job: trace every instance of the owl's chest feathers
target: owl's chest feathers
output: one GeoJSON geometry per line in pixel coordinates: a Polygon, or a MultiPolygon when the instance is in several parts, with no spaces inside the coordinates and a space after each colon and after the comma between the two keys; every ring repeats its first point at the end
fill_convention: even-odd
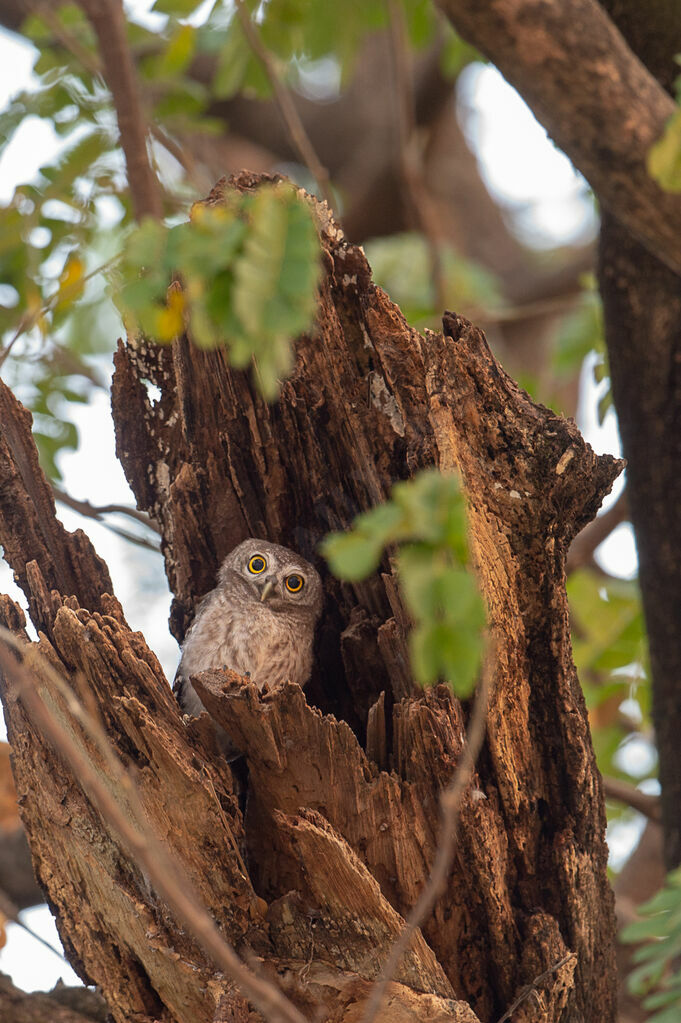
{"type": "Polygon", "coordinates": [[[265,605],[251,603],[247,609],[236,605],[223,594],[216,594],[195,624],[187,638],[183,658],[183,668],[186,675],[212,667],[226,666],[243,675],[249,673],[253,681],[259,686],[290,680],[303,685],[308,681],[311,668],[312,650],[311,635],[307,643],[300,635],[300,625],[293,614],[275,613],[265,605]]]}

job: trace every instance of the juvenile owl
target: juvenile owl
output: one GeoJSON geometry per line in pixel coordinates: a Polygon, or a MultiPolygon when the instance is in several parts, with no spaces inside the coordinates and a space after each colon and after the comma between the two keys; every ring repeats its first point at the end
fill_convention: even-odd
{"type": "MultiPolygon", "coordinates": [[[[240,543],[224,560],[218,574],[218,584],[201,602],[194,621],[185,638],[173,688],[184,713],[196,717],[205,709],[189,680],[191,676],[205,669],[227,667],[242,675],[248,675],[260,687],[288,680],[304,686],[309,679],[312,665],[314,630],[322,608],[322,583],[315,568],[299,555],[284,547],[262,540],[251,538],[240,543]]],[[[220,729],[221,744],[225,752],[236,752],[225,735],[220,729]]]]}

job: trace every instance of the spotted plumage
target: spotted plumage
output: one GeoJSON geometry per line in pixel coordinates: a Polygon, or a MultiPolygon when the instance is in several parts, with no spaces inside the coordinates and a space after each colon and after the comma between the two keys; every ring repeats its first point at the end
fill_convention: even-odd
{"type": "Polygon", "coordinates": [[[225,666],[243,675],[249,674],[259,688],[288,680],[304,686],[309,679],[312,666],[314,630],[322,608],[322,584],[315,568],[299,555],[283,546],[252,538],[242,542],[224,559],[218,574],[218,585],[203,600],[185,639],[173,689],[184,712],[196,717],[205,709],[190,681],[191,676],[203,670],[225,666]]]}

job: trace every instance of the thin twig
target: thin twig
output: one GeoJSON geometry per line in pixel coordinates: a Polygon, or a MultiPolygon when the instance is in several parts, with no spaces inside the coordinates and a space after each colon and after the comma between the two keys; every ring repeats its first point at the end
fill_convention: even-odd
{"type": "Polygon", "coordinates": [[[329,188],[329,173],[319,159],[296,108],[289,90],[285,86],[278,73],[271,55],[263,43],[259,33],[249,13],[242,0],[235,0],[238,16],[245,36],[253,52],[261,63],[273,89],[274,95],[294,147],[297,151],[302,163],[306,166],[317,183],[321,194],[332,210],[333,204],[329,188]]]}
{"type": "Polygon", "coordinates": [[[387,0],[389,19],[391,52],[395,85],[394,93],[397,111],[397,122],[402,180],[410,203],[427,245],[435,291],[436,305],[442,313],[447,307],[447,285],[441,251],[441,241],[438,235],[435,211],[425,180],[422,152],[416,130],[414,110],[412,71],[409,58],[409,41],[403,4],[396,0],[387,0]]]}
{"type": "Polygon", "coordinates": [[[68,962],[62,952],[41,935],[35,931],[20,918],[18,909],[12,901],[4,891],[0,888],[0,912],[4,917],[12,922],[23,930],[64,962],[68,962]]]}
{"type": "Polygon", "coordinates": [[[103,64],[105,80],[113,99],[126,166],[129,184],[136,220],[149,216],[159,219],[163,216],[162,192],[159,181],[152,168],[147,147],[147,129],[135,67],[127,40],[125,14],[121,0],[77,0],[95,31],[103,64]]]}
{"type": "Polygon", "coordinates": [[[577,958],[576,952],[569,952],[545,971],[537,976],[530,984],[526,985],[511,1006],[498,1021],[498,1023],[505,1023],[510,1020],[513,1014],[528,997],[538,989],[538,985],[548,978],[573,959],[577,958]]]}
{"type": "Polygon", "coordinates": [[[263,977],[255,975],[239,958],[222,936],[211,916],[202,906],[197,892],[187,876],[181,874],[163,842],[158,840],[146,823],[143,805],[135,784],[116,756],[100,724],[88,713],[67,684],[32,646],[19,642],[7,629],[0,629],[0,638],[14,650],[19,650],[25,658],[24,663],[18,661],[15,655],[0,645],[0,666],[5,674],[14,680],[27,713],[68,763],[80,785],[97,807],[103,818],[115,829],[133,861],[147,873],[153,885],[172,910],[178,921],[190,932],[217,967],[233,979],[243,993],[268,1019],[288,1023],[308,1023],[302,1015],[283,993],[263,977]],[[94,742],[106,765],[106,781],[79,747],[74,737],[57,722],[41,695],[28,667],[31,660],[40,662],[40,670],[49,677],[65,700],[67,708],[94,742]],[[128,806],[122,808],[110,791],[117,786],[126,794],[128,806]]]}
{"type": "Polygon", "coordinates": [[[659,797],[642,791],[626,781],[608,776],[603,776],[603,788],[605,797],[625,804],[642,814],[655,823],[661,823],[661,810],[659,797]]]}
{"type": "Polygon", "coordinates": [[[422,924],[445,888],[451,868],[457,840],[461,799],[473,776],[476,760],[482,746],[486,728],[487,712],[496,660],[493,642],[489,642],[485,653],[480,682],[471,714],[465,742],[457,768],[451,781],[440,797],[442,821],[438,846],[429,877],[416,903],[409,914],[400,935],[393,945],[379,977],[373,986],[361,1023],[373,1023],[380,1009],[386,989],[410,943],[415,930],[422,924]]]}
{"type": "Polygon", "coordinates": [[[89,501],[77,499],[59,488],[56,484],[52,483],[52,490],[55,498],[75,510],[88,517],[99,520],[107,514],[120,514],[129,516],[160,535],[161,531],[156,521],[147,513],[130,506],[113,503],[99,506],[92,505],[89,501]]]}

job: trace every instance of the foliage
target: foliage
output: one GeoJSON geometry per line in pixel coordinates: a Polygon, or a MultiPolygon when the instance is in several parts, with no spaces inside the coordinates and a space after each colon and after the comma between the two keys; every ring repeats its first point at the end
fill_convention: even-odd
{"type": "MultiPolygon", "coordinates": [[[[59,451],[78,443],[69,408],[103,382],[93,367],[93,355],[111,349],[116,334],[106,289],[86,282],[97,265],[113,260],[134,224],[111,98],[100,77],[101,62],[92,29],[77,3],[47,5],[28,17],[21,31],[36,44],[35,84],[17,95],[0,115],[0,155],[35,118],[45,127],[45,158],[34,180],[21,183],[1,213],[4,224],[0,250],[0,334],[6,342],[18,335],[3,368],[9,380],[20,386],[34,415],[45,471],[57,478],[59,451]]],[[[271,83],[246,40],[233,4],[217,0],[208,10],[197,0],[157,0],[152,10],[158,17],[152,28],[138,22],[131,11],[127,23],[128,39],[142,83],[148,120],[156,126],[154,154],[164,188],[166,213],[173,218],[198,196],[185,169],[167,157],[182,134],[225,132],[225,122],[212,114],[215,102],[238,93],[266,98],[271,95],[271,83]],[[210,74],[194,75],[193,62],[202,60],[210,74]]],[[[301,214],[268,198],[233,218],[230,237],[237,249],[221,267],[214,238],[214,278],[201,296],[176,293],[166,303],[159,333],[166,335],[182,314],[192,313],[192,333],[198,344],[213,344],[229,334],[231,358],[240,366],[249,360],[246,349],[252,342],[266,393],[274,394],[276,377],[285,373],[291,361],[282,335],[308,323],[310,283],[316,274],[317,259],[301,214]],[[217,284],[221,274],[229,287],[222,298],[217,284]],[[277,333],[271,323],[276,314],[286,325],[277,333]],[[248,241],[246,223],[254,229],[248,241]]],[[[335,82],[347,82],[366,35],[387,25],[390,10],[384,0],[356,0],[348,5],[310,5],[302,0],[272,0],[263,6],[249,0],[246,7],[257,14],[257,28],[284,82],[302,89],[307,72],[323,65],[336,69],[335,82]]],[[[430,0],[402,0],[409,43],[419,50],[444,32],[443,65],[454,76],[474,53],[441,23],[430,0]]],[[[190,277],[192,254],[179,251],[190,235],[182,230],[168,237],[164,269],[190,277]],[[170,267],[173,251],[179,261],[170,267]]],[[[117,277],[133,267],[128,255],[152,241],[153,227],[131,239],[117,277]]],[[[139,297],[150,284],[130,279],[131,293],[139,297]]],[[[205,223],[193,237],[211,232],[205,223]]],[[[164,302],[156,297],[159,315],[164,302]]]]}
{"type": "MultiPolygon", "coordinates": [[[[415,233],[406,233],[368,241],[364,247],[373,271],[374,281],[385,289],[399,306],[410,324],[420,329],[426,326],[439,330],[439,320],[442,310],[437,309],[436,294],[428,246],[423,236],[415,233]]],[[[484,310],[490,310],[500,303],[499,287],[493,275],[483,267],[458,256],[451,246],[443,246],[441,251],[448,306],[473,318],[484,310]]]]}
{"type": "Polygon", "coordinates": [[[258,383],[267,398],[276,398],[279,379],[289,372],[292,360],[290,339],[311,328],[316,307],[320,247],[311,211],[292,186],[284,183],[260,188],[254,195],[228,196],[223,206],[194,206],[192,222],[168,229],[155,220],[147,220],[129,237],[118,271],[121,283],[116,296],[124,315],[155,340],[169,343],[187,327],[192,339],[201,349],[226,345],[232,363],[242,369],[255,359],[258,383]],[[174,274],[182,285],[167,287],[174,274]]]}
{"type": "Polygon", "coordinates": [[[633,960],[637,965],[628,978],[628,984],[631,991],[643,999],[643,1006],[653,1013],[648,1019],[648,1023],[677,1023],[681,1012],[681,970],[678,965],[681,954],[681,867],[668,874],[664,887],[647,902],[637,908],[641,919],[626,927],[622,934],[622,941],[630,943],[644,943],[633,952],[633,960]]]}
{"type": "Polygon", "coordinates": [[[358,581],[377,571],[384,549],[397,545],[395,562],[406,607],[414,622],[410,635],[410,653],[415,678],[422,684],[431,684],[441,679],[448,680],[459,695],[468,696],[476,679],[482,648],[482,632],[485,621],[484,607],[474,578],[467,568],[466,508],[457,477],[428,469],[410,481],[397,483],[393,488],[391,500],[357,517],[350,532],[328,535],[321,548],[335,575],[349,581],[358,581]]]}
{"type": "MultiPolygon", "coordinates": [[[[573,653],[592,722],[594,745],[600,770],[606,775],[624,778],[636,784],[651,776],[649,770],[642,771],[627,753],[633,740],[649,746],[650,698],[648,657],[645,626],[638,585],[635,580],[601,578],[591,570],[582,569],[570,574],[567,584],[571,613],[573,653]]],[[[620,806],[614,806],[608,810],[610,819],[631,819],[631,811],[620,806]]],[[[652,751],[648,759],[651,770],[656,765],[652,751]]]]}

